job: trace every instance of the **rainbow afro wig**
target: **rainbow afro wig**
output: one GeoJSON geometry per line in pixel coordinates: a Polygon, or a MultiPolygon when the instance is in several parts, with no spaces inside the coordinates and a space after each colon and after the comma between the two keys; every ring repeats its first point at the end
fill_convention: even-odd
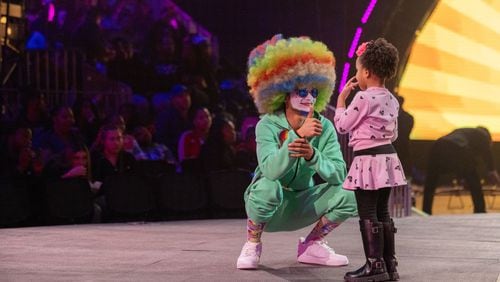
{"type": "Polygon", "coordinates": [[[253,49],[248,57],[248,68],[247,83],[250,88],[250,92],[260,113],[272,113],[282,109],[287,94],[299,87],[313,87],[320,91],[313,109],[320,112],[325,109],[333,92],[336,77],[335,70],[335,59],[333,53],[329,51],[326,45],[320,42],[311,40],[307,37],[293,37],[285,39],[279,34],[253,49]]]}

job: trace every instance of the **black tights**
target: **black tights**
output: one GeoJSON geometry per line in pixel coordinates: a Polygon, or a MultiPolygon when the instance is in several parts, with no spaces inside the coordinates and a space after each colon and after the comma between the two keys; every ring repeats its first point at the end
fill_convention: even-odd
{"type": "Polygon", "coordinates": [[[357,200],[358,213],[361,220],[369,220],[373,222],[390,222],[390,216],[388,206],[388,202],[391,190],[391,188],[382,188],[378,190],[363,190],[359,189],[355,191],[356,200],[357,200]]]}

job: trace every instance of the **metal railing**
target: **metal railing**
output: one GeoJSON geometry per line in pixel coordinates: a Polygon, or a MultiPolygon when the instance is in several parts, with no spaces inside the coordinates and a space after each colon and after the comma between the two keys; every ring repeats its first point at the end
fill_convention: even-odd
{"type": "MultiPolygon", "coordinates": [[[[131,100],[132,92],[130,87],[120,82],[108,79],[105,75],[101,74],[92,66],[86,63],[86,57],[84,53],[77,49],[63,49],[59,50],[47,50],[27,51],[20,55],[20,59],[17,69],[17,79],[16,84],[19,89],[25,86],[29,86],[37,90],[44,95],[46,103],[49,108],[59,105],[72,105],[77,98],[88,98],[99,102],[99,106],[107,113],[115,113],[122,104],[131,100]]],[[[14,103],[20,104],[21,98],[18,94],[17,89],[11,85],[10,87],[1,89],[4,96],[8,96],[9,104],[14,106],[14,103]]]]}

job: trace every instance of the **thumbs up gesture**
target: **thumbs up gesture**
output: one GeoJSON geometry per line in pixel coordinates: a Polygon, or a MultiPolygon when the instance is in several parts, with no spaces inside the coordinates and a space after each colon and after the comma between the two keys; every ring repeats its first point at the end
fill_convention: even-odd
{"type": "Polygon", "coordinates": [[[297,131],[297,132],[301,137],[306,138],[311,138],[315,136],[320,136],[322,132],[322,126],[321,122],[317,119],[313,117],[314,112],[314,108],[311,106],[308,114],[302,125],[297,131]]]}

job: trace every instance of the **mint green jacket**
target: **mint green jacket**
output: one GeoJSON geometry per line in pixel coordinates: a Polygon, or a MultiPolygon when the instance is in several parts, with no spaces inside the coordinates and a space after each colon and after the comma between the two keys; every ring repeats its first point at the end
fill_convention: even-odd
{"type": "Polygon", "coordinates": [[[317,172],[320,177],[328,183],[336,186],[342,184],[346,176],[346,165],[343,159],[339,144],[337,140],[337,134],[330,120],[317,113],[313,116],[321,121],[323,128],[322,134],[309,140],[314,150],[314,156],[309,162],[302,158],[290,157],[288,148],[288,144],[299,137],[290,127],[283,111],[273,114],[267,114],[262,116],[256,127],[256,134],[258,165],[252,183],[263,177],[273,181],[279,181],[284,189],[299,190],[304,190],[314,186],[313,175],[317,172]],[[288,136],[285,140],[280,140],[280,133],[284,130],[288,130],[288,136]]]}

